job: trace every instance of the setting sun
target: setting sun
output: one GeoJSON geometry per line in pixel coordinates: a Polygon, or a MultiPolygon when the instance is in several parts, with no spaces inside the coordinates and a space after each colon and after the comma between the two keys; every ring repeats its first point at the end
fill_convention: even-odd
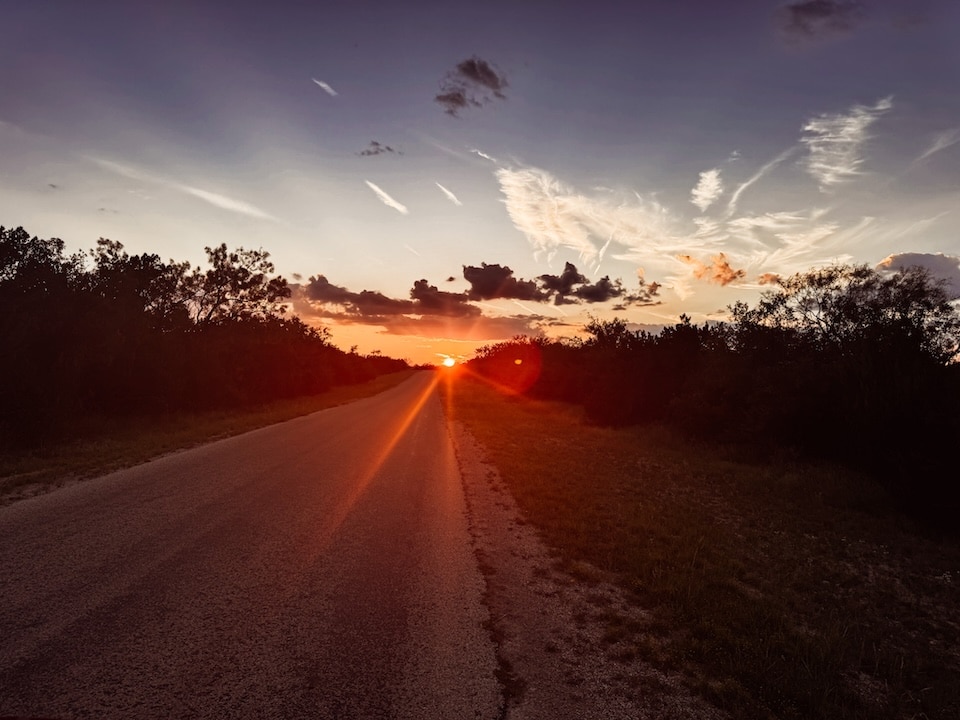
{"type": "Polygon", "coordinates": [[[447,357],[441,362],[444,366],[449,368],[454,366],[456,364],[456,360],[455,359],[451,357],[447,357]]]}

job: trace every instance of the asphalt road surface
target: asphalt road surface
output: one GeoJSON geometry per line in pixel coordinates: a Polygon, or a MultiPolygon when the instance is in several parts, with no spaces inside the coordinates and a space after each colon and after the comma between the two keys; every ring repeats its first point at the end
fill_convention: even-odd
{"type": "Polygon", "coordinates": [[[67,718],[492,718],[500,716],[504,699],[495,677],[495,648],[485,627],[484,585],[470,544],[461,481],[431,372],[421,374],[382,395],[189,450],[0,509],[0,716],[67,718]]]}

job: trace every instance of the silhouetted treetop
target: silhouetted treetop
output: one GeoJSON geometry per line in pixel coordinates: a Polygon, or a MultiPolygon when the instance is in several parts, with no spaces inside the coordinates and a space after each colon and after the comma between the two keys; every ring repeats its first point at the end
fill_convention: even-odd
{"type": "Polygon", "coordinates": [[[269,253],[261,249],[228,251],[226,243],[215,248],[205,247],[210,267],[206,272],[195,270],[188,280],[188,286],[191,292],[190,302],[192,315],[197,324],[215,323],[239,319],[260,318],[281,314],[286,310],[282,302],[291,296],[291,291],[285,279],[279,276],[269,277],[274,271],[274,265],[269,260],[269,253]]]}
{"type": "Polygon", "coordinates": [[[162,329],[181,327],[190,322],[187,307],[190,297],[187,286],[187,280],[190,269],[190,263],[163,263],[158,255],[146,253],[130,257],[120,242],[99,238],[96,249],[90,253],[94,262],[94,268],[87,276],[87,284],[92,292],[117,306],[117,312],[125,312],[128,316],[143,314],[153,319],[153,324],[162,329]]]}
{"type": "Polygon", "coordinates": [[[65,243],[58,238],[42,239],[30,235],[21,226],[11,230],[0,226],[0,284],[5,285],[8,291],[14,291],[20,293],[46,289],[53,283],[59,286],[68,281],[82,266],[82,257],[76,255],[68,257],[64,256],[65,243]]]}
{"type": "Polygon", "coordinates": [[[738,342],[748,347],[762,337],[764,330],[776,330],[781,337],[778,342],[801,348],[844,355],[861,352],[867,345],[883,353],[915,351],[939,363],[947,363],[956,356],[960,345],[960,316],[941,285],[924,268],[912,267],[892,273],[882,273],[865,265],[835,265],[779,279],[777,289],[764,292],[754,309],[740,302],[730,308],[738,334],[738,342]]]}

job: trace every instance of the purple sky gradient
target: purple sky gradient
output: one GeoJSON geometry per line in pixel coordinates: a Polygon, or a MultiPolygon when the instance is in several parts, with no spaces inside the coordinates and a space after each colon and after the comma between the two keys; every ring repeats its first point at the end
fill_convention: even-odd
{"type": "Polygon", "coordinates": [[[561,273],[569,261],[593,284],[606,275],[632,293],[658,283],[657,303],[616,308],[616,302],[559,305],[502,298],[476,303],[483,317],[402,316],[380,325],[302,296],[296,306],[306,319],[331,325],[337,343],[428,361],[437,354],[468,355],[477,343],[517,331],[573,332],[590,314],[652,324],[673,322],[682,311],[699,321],[719,318],[733,300],[756,298],[762,274],[786,274],[841,260],[876,264],[901,254],[942,269],[960,254],[960,43],[960,4],[950,0],[671,2],[504,2],[464,3],[64,2],[7,3],[0,55],[0,223],[63,238],[71,249],[90,248],[101,235],[122,242],[129,249],[200,263],[205,245],[264,247],[287,278],[322,276],[355,294],[368,289],[404,301],[421,278],[445,292],[465,293],[464,265],[505,264],[521,279],[561,273]],[[507,81],[500,99],[456,75],[457,65],[472,57],[487,63],[507,81]],[[451,116],[434,98],[452,77],[481,101],[451,116]],[[697,273],[724,263],[743,274],[697,273]],[[365,153],[376,141],[392,151],[365,153]]]}

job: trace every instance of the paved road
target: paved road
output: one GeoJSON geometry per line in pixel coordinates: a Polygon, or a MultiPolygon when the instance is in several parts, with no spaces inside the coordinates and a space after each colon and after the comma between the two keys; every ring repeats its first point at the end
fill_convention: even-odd
{"type": "Polygon", "coordinates": [[[114,718],[497,718],[503,698],[495,679],[495,650],[484,627],[483,582],[470,547],[461,482],[431,373],[422,373],[382,395],[184,452],[0,509],[0,715],[114,718]]]}

